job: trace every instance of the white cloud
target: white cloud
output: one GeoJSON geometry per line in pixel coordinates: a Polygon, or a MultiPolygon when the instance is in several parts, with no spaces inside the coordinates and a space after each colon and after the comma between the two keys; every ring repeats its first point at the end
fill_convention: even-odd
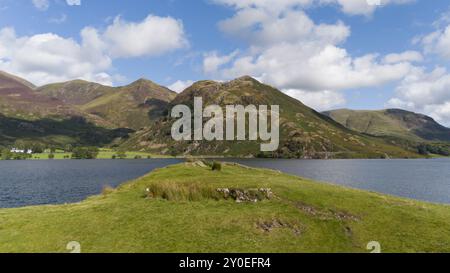
{"type": "Polygon", "coordinates": [[[353,59],[346,50],[333,45],[310,42],[308,43],[282,44],[263,49],[255,54],[250,53],[235,59],[231,66],[222,70],[222,76],[226,78],[238,77],[242,75],[252,75],[259,78],[265,82],[284,89],[296,89],[316,91],[331,90],[339,90],[378,86],[393,81],[402,79],[409,72],[412,67],[409,63],[405,62],[390,64],[382,64],[375,55],[366,55],[353,59]]]}
{"type": "Polygon", "coordinates": [[[366,15],[366,16],[370,15],[377,9],[387,5],[396,4],[405,4],[410,3],[416,0],[319,0],[320,2],[325,3],[333,3],[338,4],[341,8],[342,12],[351,15],[366,15]]]}
{"type": "Polygon", "coordinates": [[[186,47],[188,42],[185,36],[182,22],[171,17],[161,17],[150,15],[140,23],[128,22],[117,16],[112,25],[110,25],[102,35],[102,39],[110,46],[109,50],[114,57],[128,57],[151,56],[160,55],[167,52],[186,47]]]}
{"type": "Polygon", "coordinates": [[[232,6],[238,9],[244,9],[254,7],[259,7],[277,12],[280,10],[284,10],[295,7],[305,8],[316,5],[335,5],[339,6],[342,12],[351,15],[362,15],[369,16],[378,8],[392,4],[406,4],[416,1],[414,0],[379,0],[379,5],[377,4],[377,0],[212,0],[217,3],[232,6]]]}
{"type": "Polygon", "coordinates": [[[169,89],[174,91],[178,93],[180,93],[186,89],[186,88],[190,86],[195,82],[190,80],[185,81],[181,81],[179,80],[168,86],[169,89]]]}
{"type": "Polygon", "coordinates": [[[44,11],[48,9],[50,5],[49,1],[47,0],[32,0],[33,5],[39,10],[44,11]]]}
{"type": "Polygon", "coordinates": [[[421,53],[416,51],[404,51],[406,52],[389,54],[384,57],[383,62],[389,64],[404,62],[419,62],[423,61],[423,57],[421,53]]]}
{"type": "Polygon", "coordinates": [[[275,15],[272,11],[268,11],[261,9],[250,8],[238,11],[233,17],[222,21],[219,25],[222,31],[227,33],[244,39],[254,45],[265,46],[282,42],[287,43],[310,40],[320,41],[326,43],[338,44],[346,40],[350,33],[349,27],[340,22],[333,24],[324,24],[316,25],[303,11],[291,10],[287,10],[275,15]]]}
{"type": "Polygon", "coordinates": [[[344,102],[344,97],[337,92],[343,90],[378,86],[387,83],[403,79],[414,66],[410,63],[422,60],[420,53],[411,51],[389,55],[385,57],[374,54],[368,54],[356,57],[350,55],[346,49],[342,46],[351,33],[350,28],[341,21],[331,24],[317,24],[301,9],[297,5],[303,6],[315,3],[308,1],[282,0],[278,5],[269,0],[257,1],[248,0],[244,1],[224,0],[217,0],[232,5],[236,8],[236,12],[232,17],[220,22],[219,26],[221,30],[230,35],[240,38],[248,43],[248,49],[237,54],[221,55],[216,52],[204,55],[204,72],[211,74],[218,78],[229,79],[245,75],[250,75],[283,90],[290,90],[288,94],[310,102],[306,103],[321,108],[330,108],[333,99],[338,106],[344,102]],[[323,107],[318,103],[323,98],[323,107]]]}
{"type": "Polygon", "coordinates": [[[78,78],[100,82],[104,84],[111,84],[111,80],[104,71],[110,68],[111,64],[111,59],[96,48],[92,46],[93,42],[87,31],[82,31],[82,44],[78,43],[72,39],[63,37],[50,33],[41,34],[30,36],[17,37],[13,28],[5,28],[0,30],[0,69],[22,76],[39,85],[51,82],[61,81],[78,78]]]}
{"type": "Polygon", "coordinates": [[[80,6],[81,4],[81,0],[66,0],[67,5],[72,6],[80,6]]]}
{"type": "Polygon", "coordinates": [[[340,93],[335,91],[331,91],[327,90],[318,92],[310,92],[301,90],[289,89],[287,90],[283,90],[286,94],[290,96],[299,100],[308,106],[318,111],[323,111],[333,109],[342,106],[346,103],[344,96],[340,93]]]}
{"type": "Polygon", "coordinates": [[[203,69],[204,73],[208,74],[212,74],[217,72],[220,67],[230,62],[239,52],[240,51],[235,51],[228,55],[220,56],[218,55],[217,51],[213,51],[215,52],[211,52],[204,54],[203,65],[203,69]]]}
{"type": "Polygon", "coordinates": [[[108,72],[112,67],[112,63],[115,58],[128,57],[155,56],[169,52],[181,47],[187,43],[185,39],[181,22],[169,17],[148,16],[145,20],[139,23],[126,22],[118,18],[103,32],[91,27],[84,28],[80,34],[81,38],[79,42],[74,39],[62,37],[53,33],[46,33],[29,36],[18,37],[13,28],[6,28],[0,29],[0,69],[23,77],[38,85],[79,78],[109,85],[113,84],[114,77],[110,76],[108,72]]]}
{"type": "Polygon", "coordinates": [[[450,25],[449,25],[443,29],[439,29],[427,35],[420,40],[421,43],[424,47],[425,52],[428,53],[437,54],[450,61],[450,25]]]}
{"type": "Polygon", "coordinates": [[[445,68],[437,68],[429,73],[428,73],[422,68],[417,68],[409,75],[408,75],[396,89],[396,94],[387,104],[388,107],[404,108],[410,110],[424,113],[431,116],[440,122],[449,126],[450,124],[450,75],[445,68]]]}

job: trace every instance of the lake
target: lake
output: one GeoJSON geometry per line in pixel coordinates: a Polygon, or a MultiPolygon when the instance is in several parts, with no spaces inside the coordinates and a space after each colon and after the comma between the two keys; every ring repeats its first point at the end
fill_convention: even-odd
{"type": "Polygon", "coordinates": [[[128,181],[142,176],[155,169],[182,162],[182,160],[172,159],[151,159],[147,160],[74,160],[0,161],[0,207],[5,208],[47,204],[60,204],[78,202],[83,200],[89,196],[99,194],[105,186],[116,187],[121,184],[128,181]]]}
{"type": "MultiPolygon", "coordinates": [[[[54,204],[71,203],[81,201],[89,196],[99,194],[105,186],[115,187],[125,182],[142,176],[155,169],[178,163],[183,161],[176,159],[151,159],[147,160],[82,160],[26,161],[0,161],[0,207],[7,208],[46,204],[54,204]]],[[[235,159],[231,161],[255,167],[269,168],[304,177],[351,187],[421,200],[442,203],[450,203],[450,159],[410,160],[304,160],[262,159],[235,159]]]]}
{"type": "Polygon", "coordinates": [[[450,203],[450,158],[433,159],[395,160],[284,160],[246,159],[232,160],[235,162],[254,167],[266,168],[273,169],[315,180],[329,182],[354,188],[373,191],[388,194],[420,200],[441,203],[450,203]]]}

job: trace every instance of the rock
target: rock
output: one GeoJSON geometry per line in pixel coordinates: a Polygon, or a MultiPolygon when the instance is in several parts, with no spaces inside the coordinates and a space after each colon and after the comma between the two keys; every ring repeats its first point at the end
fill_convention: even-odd
{"type": "Polygon", "coordinates": [[[228,199],[231,198],[237,202],[237,203],[250,202],[256,203],[257,202],[265,200],[269,200],[273,198],[275,196],[274,195],[271,189],[266,188],[256,189],[250,189],[246,190],[242,189],[238,189],[232,188],[233,189],[225,188],[220,188],[216,191],[222,194],[224,199],[228,199]]]}

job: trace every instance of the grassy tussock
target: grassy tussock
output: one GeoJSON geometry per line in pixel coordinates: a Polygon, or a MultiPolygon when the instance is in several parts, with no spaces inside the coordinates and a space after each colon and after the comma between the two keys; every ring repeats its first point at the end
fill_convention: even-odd
{"type": "Polygon", "coordinates": [[[114,188],[108,185],[107,185],[103,187],[102,191],[102,195],[105,196],[110,194],[114,192],[115,190],[114,188]]]}
{"type": "Polygon", "coordinates": [[[197,184],[199,183],[180,183],[162,182],[164,183],[151,184],[146,190],[146,197],[151,198],[159,198],[164,199],[170,201],[200,201],[208,199],[219,200],[224,198],[215,188],[197,184]]]}

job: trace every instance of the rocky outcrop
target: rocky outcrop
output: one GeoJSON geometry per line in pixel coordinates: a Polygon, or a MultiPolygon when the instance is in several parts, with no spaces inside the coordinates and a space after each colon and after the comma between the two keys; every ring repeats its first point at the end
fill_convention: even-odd
{"type": "Polygon", "coordinates": [[[271,189],[265,188],[255,189],[251,189],[243,190],[245,189],[224,188],[220,188],[216,191],[221,194],[222,194],[224,199],[232,199],[239,203],[247,202],[251,202],[255,203],[260,201],[267,200],[274,198],[274,195],[271,189]]]}

